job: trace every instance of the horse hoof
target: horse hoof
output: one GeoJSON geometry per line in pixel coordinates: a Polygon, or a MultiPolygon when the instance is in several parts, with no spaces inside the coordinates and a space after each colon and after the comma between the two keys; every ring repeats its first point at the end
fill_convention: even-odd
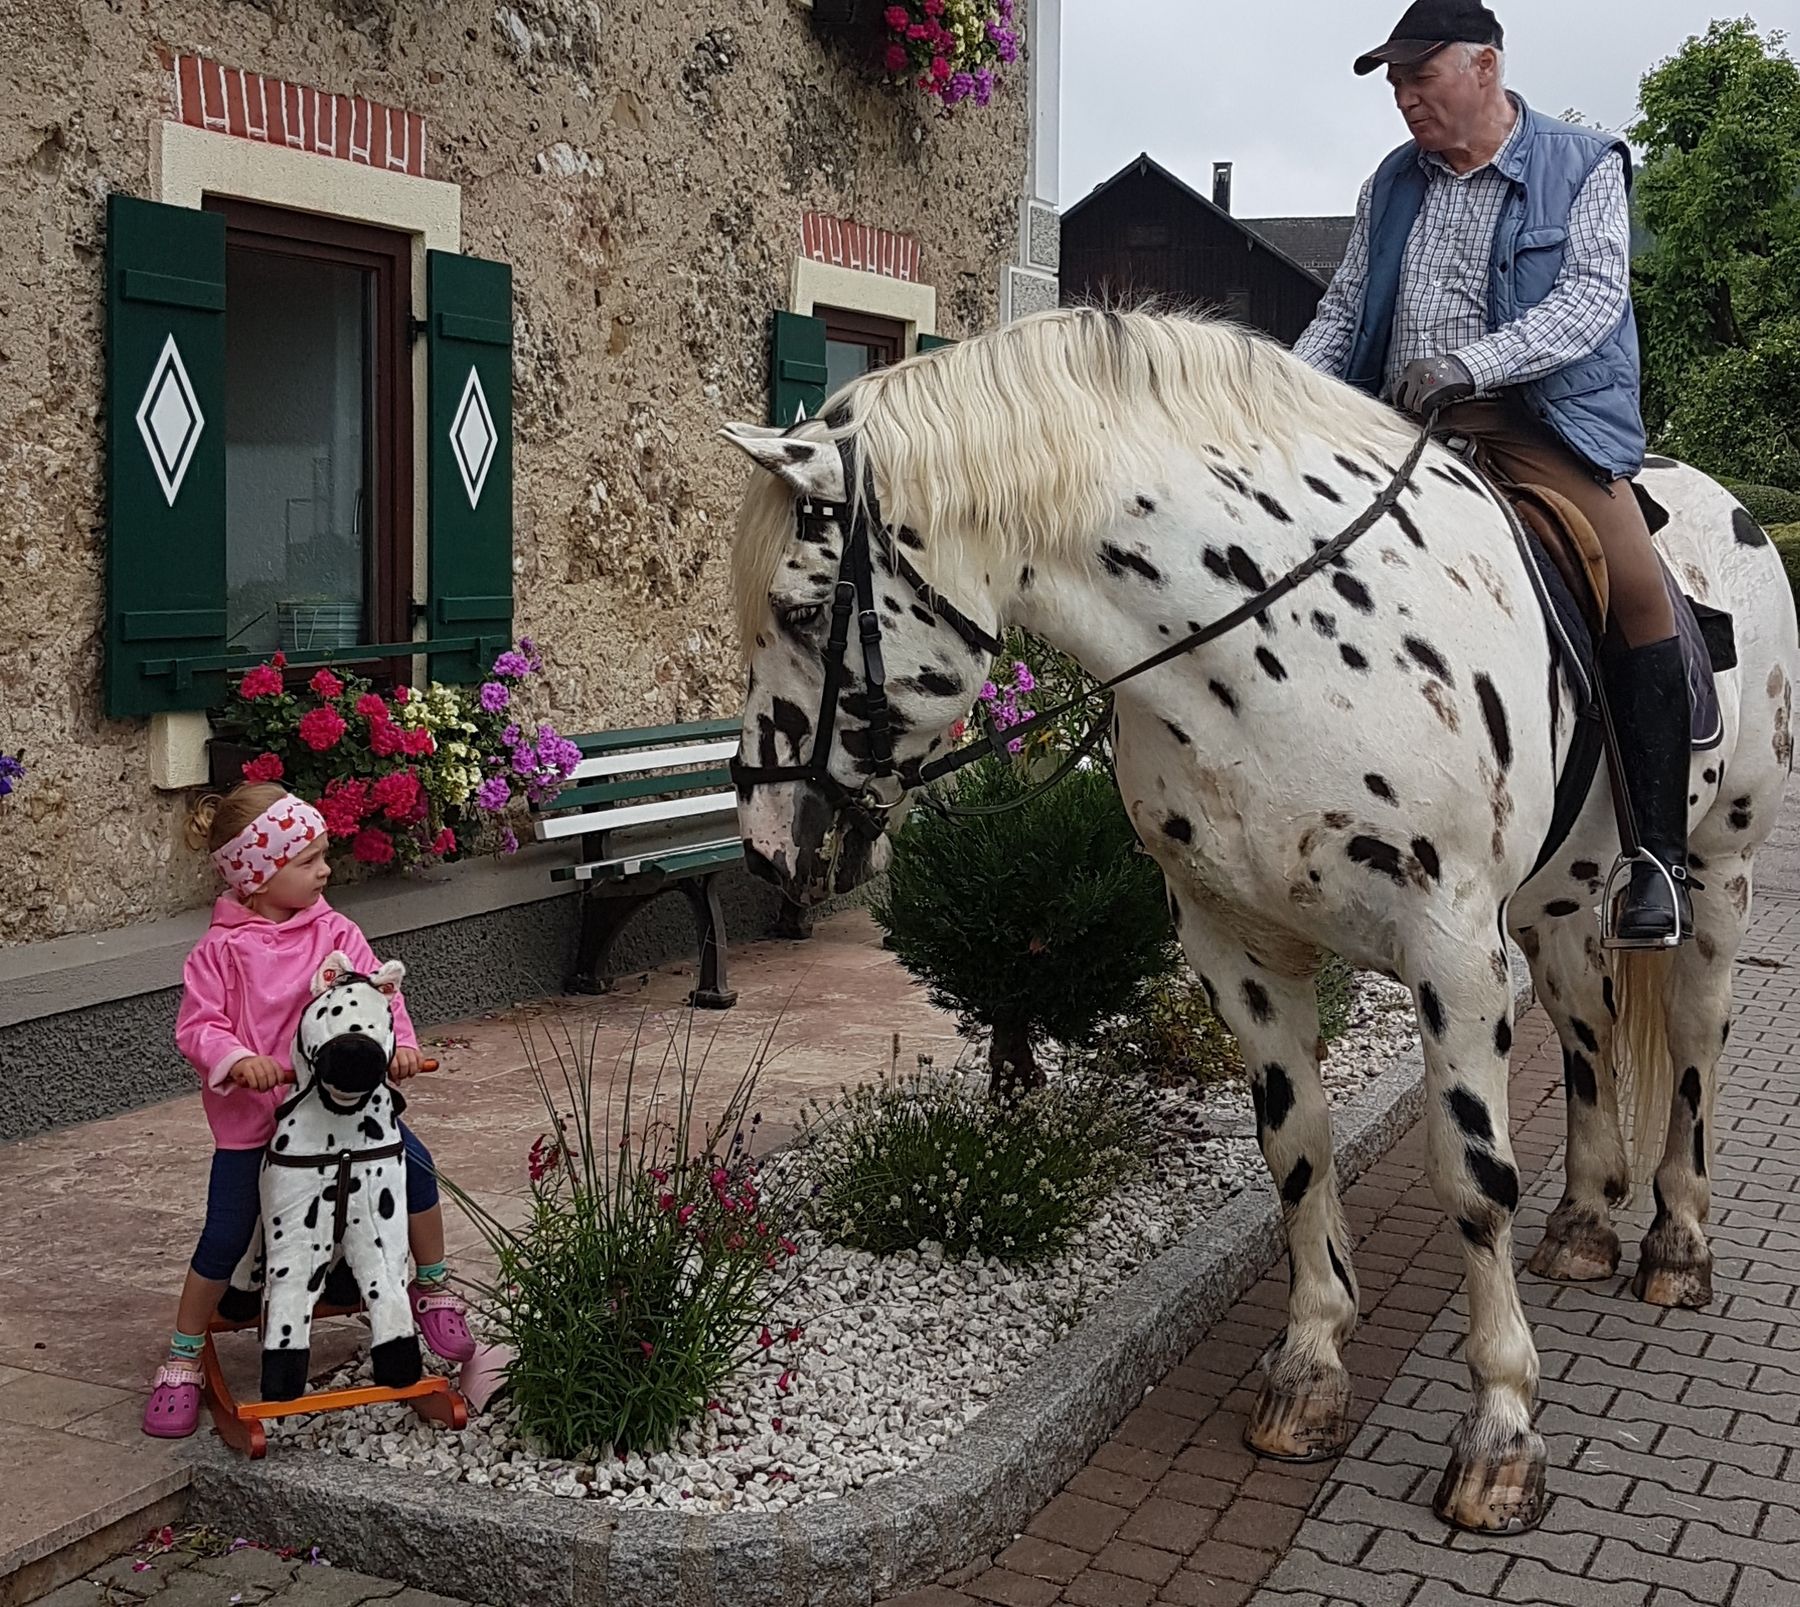
{"type": "Polygon", "coordinates": [[[1645,1303],[1665,1308],[1702,1309],[1712,1302],[1711,1259],[1703,1262],[1680,1267],[1656,1266],[1641,1262],[1632,1285],[1634,1296],[1645,1303]]]}
{"type": "Polygon", "coordinates": [[[1260,1455],[1275,1460],[1304,1463],[1331,1459],[1341,1454],[1352,1436],[1349,1412],[1351,1395],[1348,1373],[1341,1367],[1334,1371],[1315,1370],[1291,1388],[1265,1379],[1244,1434],[1247,1446],[1260,1455]]]}
{"type": "Polygon", "coordinates": [[[1547,1453],[1542,1437],[1533,1431],[1513,1435],[1489,1454],[1456,1449],[1436,1492],[1433,1505],[1438,1516],[1452,1527],[1470,1532],[1498,1535],[1517,1535],[1535,1528],[1543,1518],[1546,1502],[1547,1453]]]}
{"type": "Polygon", "coordinates": [[[1528,1270],[1536,1276],[1553,1281],[1581,1282],[1603,1280],[1615,1276],[1621,1257],[1621,1244],[1616,1231],[1598,1224],[1585,1224],[1560,1234],[1549,1230],[1528,1263],[1528,1270]]]}

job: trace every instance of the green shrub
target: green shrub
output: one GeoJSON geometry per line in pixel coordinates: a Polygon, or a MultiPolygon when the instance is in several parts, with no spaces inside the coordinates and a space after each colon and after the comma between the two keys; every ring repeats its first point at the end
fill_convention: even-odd
{"type": "Polygon", "coordinates": [[[666,1449],[757,1346],[783,1294],[796,1214],[789,1171],[764,1172],[747,1150],[746,1136],[761,1118],[748,1116],[757,1066],[742,1078],[717,1123],[696,1131],[686,1043],[672,1040],[645,1098],[633,1046],[616,1110],[611,1092],[597,1111],[594,1084],[595,1038],[584,1046],[553,1028],[557,1091],[540,1063],[534,1034],[524,1033],[527,1058],[546,1108],[550,1128],[526,1158],[532,1193],[530,1215],[520,1228],[508,1228],[448,1179],[445,1189],[478,1227],[497,1264],[491,1282],[472,1284],[473,1302],[500,1341],[514,1350],[506,1381],[524,1431],[561,1458],[666,1449]],[[648,1121],[633,1100],[651,1109],[672,1062],[676,1085],[672,1120],[648,1121]]]}
{"type": "Polygon", "coordinates": [[[1800,522],[1770,526],[1768,533],[1772,542],[1783,563],[1791,590],[1795,598],[1797,610],[1800,610],[1800,522]]]}
{"type": "MultiPolygon", "coordinates": [[[[1242,1060],[1235,1037],[1213,1012],[1197,978],[1184,971],[1150,983],[1136,1008],[1108,1023],[1096,1040],[1093,1051],[1094,1066],[1110,1075],[1147,1078],[1154,1086],[1196,1085],[1206,1087],[1242,1074],[1242,1060]]],[[[1354,972],[1340,960],[1329,956],[1317,977],[1321,1034],[1328,1043],[1342,1035],[1348,1023],[1354,972]]]]}
{"type": "Polygon", "coordinates": [[[1109,1192],[1139,1169],[1155,1129],[1144,1088],[1083,1069],[1062,1075],[1015,1100],[996,1102],[965,1077],[932,1072],[923,1063],[918,1074],[862,1086],[807,1117],[799,1143],[815,1191],[807,1212],[828,1240],[882,1255],[937,1242],[955,1258],[973,1254],[1013,1263],[1034,1262],[1059,1253],[1109,1192]]]}
{"type": "Polygon", "coordinates": [[[1040,1083],[1034,1046],[1049,1037],[1069,1046],[1087,1042],[1102,1022],[1130,1007],[1147,979],[1169,971],[1176,957],[1161,872],[1138,843],[1109,772],[1097,766],[1079,769],[1043,796],[1021,802],[1035,781],[1022,768],[995,762],[965,771],[955,797],[960,805],[1020,804],[1007,813],[972,819],[946,819],[928,808],[916,808],[896,838],[887,884],[872,906],[901,962],[926,984],[933,1004],[956,1012],[965,1028],[991,1031],[990,1066],[995,1094],[1040,1083]]]}
{"type": "Polygon", "coordinates": [[[1780,487],[1727,481],[1720,481],[1757,521],[1766,528],[1800,522],[1800,492],[1780,487]]]}

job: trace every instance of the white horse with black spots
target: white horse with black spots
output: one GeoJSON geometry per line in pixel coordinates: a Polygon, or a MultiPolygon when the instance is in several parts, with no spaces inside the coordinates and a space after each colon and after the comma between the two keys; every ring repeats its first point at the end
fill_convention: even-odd
{"type": "MultiPolygon", "coordinates": [[[[1502,927],[1522,944],[1568,1055],[1567,1190],[1532,1265],[1552,1278],[1608,1276],[1620,1257],[1610,1215],[1631,1184],[1614,1080],[1615,1045],[1636,1044],[1641,1144],[1658,1145],[1656,1220],[1639,1251],[1637,1293],[1663,1305],[1709,1299],[1707,1131],[1757,848],[1776,816],[1790,766],[1796,620],[1780,564],[1763,534],[1722,487],[1663,459],[1643,479],[1672,516],[1658,543],[1689,594],[1734,616],[1739,667],[1717,677],[1725,735],[1693,768],[1694,941],[1673,954],[1621,955],[1602,949],[1594,908],[1619,842],[1603,775],[1559,853],[1533,876],[1573,737],[1576,687],[1557,659],[1506,516],[1457,455],[1432,443],[1390,513],[1342,557],[1249,625],[1130,682],[1117,692],[1117,781],[1140,836],[1162,867],[1185,953],[1245,1051],[1265,1157],[1284,1208],[1293,1274],[1287,1330],[1269,1355],[1248,1441],[1269,1456],[1309,1460],[1343,1448],[1350,1389],[1341,1356],[1359,1309],[1321,1079],[1315,972],[1325,952],[1404,980],[1416,997],[1427,1066],[1430,1181],[1465,1246],[1473,1397],[1434,1504],[1454,1526],[1514,1533],[1542,1515],[1546,1449],[1532,1425],[1539,1365],[1515,1286],[1511,1225],[1520,1194],[1506,1111],[1513,1000],[1502,927]]],[[[735,425],[724,433],[761,466],[742,508],[733,575],[750,679],[739,763],[740,820],[750,864],[803,902],[849,888],[883,863],[882,812],[940,756],[974,700],[999,632],[1021,626],[1107,679],[1245,601],[1343,530],[1398,474],[1417,433],[1409,422],[1231,325],[1066,309],[1040,315],[854,381],[817,420],[786,431],[735,425]]]]}

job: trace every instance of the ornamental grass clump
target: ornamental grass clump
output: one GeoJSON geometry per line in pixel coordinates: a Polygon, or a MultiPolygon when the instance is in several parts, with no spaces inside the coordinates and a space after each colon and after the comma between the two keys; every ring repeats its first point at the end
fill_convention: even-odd
{"type": "Polygon", "coordinates": [[[596,1037],[579,1042],[560,1020],[545,1033],[556,1064],[547,1072],[533,1031],[521,1033],[549,1124],[526,1158],[532,1202],[524,1225],[510,1228],[451,1182],[445,1188],[480,1230],[497,1268],[488,1282],[471,1285],[473,1303],[495,1337],[514,1352],[506,1378],[522,1431],[556,1457],[588,1459],[669,1448],[744,1362],[799,1339],[799,1330],[777,1321],[796,1251],[791,1187],[783,1171],[764,1167],[750,1148],[760,1118],[750,1108],[767,1043],[738,1081],[718,1118],[702,1129],[694,1113],[697,1078],[690,1042],[671,1035],[645,1088],[637,1042],[602,1095],[595,1088],[596,1037]]]}
{"type": "Polygon", "coordinates": [[[1042,1261],[1063,1251],[1108,1194],[1140,1170],[1154,1141],[1152,1114],[1143,1086],[1080,1071],[1058,1076],[1017,1100],[997,1104],[968,1076],[939,1073],[923,1059],[915,1075],[885,1078],[846,1092],[829,1106],[812,1105],[803,1124],[798,1148],[813,1189],[806,1213],[824,1238],[853,1248],[884,1255],[938,1243],[951,1257],[979,1256],[1017,1265],[1042,1261]]]}

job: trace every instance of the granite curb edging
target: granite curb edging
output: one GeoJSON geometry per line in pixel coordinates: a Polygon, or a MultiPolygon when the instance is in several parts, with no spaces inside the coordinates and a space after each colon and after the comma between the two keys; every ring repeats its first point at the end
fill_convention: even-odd
{"type": "MultiPolygon", "coordinates": [[[[1284,1253],[1273,1188],[1247,1188],[1136,1274],[1031,1366],[946,1448],[919,1466],[843,1497],[774,1513],[696,1514],[620,1511],[598,1503],[502,1493],[342,1458],[273,1456],[252,1463],[211,1440],[196,1447],[191,1498],[193,1516],[245,1533],[315,1544],[338,1563],[494,1607],[792,1607],[847,1607],[928,1582],[1012,1540],[1161,1377],[1284,1253]]],[[[1423,1109],[1423,1058],[1418,1046],[1335,1115],[1336,1157],[1343,1187],[1365,1171],[1417,1120],[1423,1109]]],[[[1515,982],[1518,1014],[1532,1002],[1529,983],[1515,982]]]]}

